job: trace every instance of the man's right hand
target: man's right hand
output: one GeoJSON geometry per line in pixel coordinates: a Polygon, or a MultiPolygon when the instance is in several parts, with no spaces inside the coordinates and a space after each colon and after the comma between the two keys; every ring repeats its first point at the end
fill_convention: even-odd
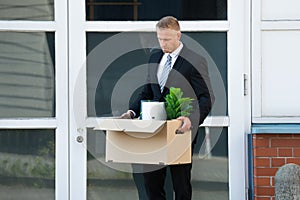
{"type": "Polygon", "coordinates": [[[128,110],[127,112],[122,114],[121,117],[123,119],[133,119],[134,117],[134,113],[132,111],[128,110]]]}

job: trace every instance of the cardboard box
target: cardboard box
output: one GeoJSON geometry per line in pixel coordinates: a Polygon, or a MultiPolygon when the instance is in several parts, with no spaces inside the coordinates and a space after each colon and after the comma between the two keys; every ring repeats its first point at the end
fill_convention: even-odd
{"type": "Polygon", "coordinates": [[[181,164],[186,163],[191,163],[191,130],[182,134],[176,134],[176,129],[181,126],[181,121],[177,120],[160,121],[152,120],[139,120],[121,119],[103,118],[98,121],[98,127],[95,127],[95,130],[106,130],[106,162],[127,163],[156,164],[163,165],[181,164]]]}

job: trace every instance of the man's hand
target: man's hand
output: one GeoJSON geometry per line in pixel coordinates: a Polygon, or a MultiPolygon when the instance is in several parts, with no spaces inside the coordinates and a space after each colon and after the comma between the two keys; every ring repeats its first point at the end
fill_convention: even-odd
{"type": "Polygon", "coordinates": [[[132,111],[128,110],[127,112],[122,114],[121,117],[123,119],[133,119],[134,115],[132,111]]]}
{"type": "Polygon", "coordinates": [[[192,126],[191,123],[190,119],[187,117],[182,116],[177,118],[177,119],[181,121],[182,121],[182,125],[177,129],[178,133],[182,133],[181,134],[185,132],[190,130],[192,126]]]}

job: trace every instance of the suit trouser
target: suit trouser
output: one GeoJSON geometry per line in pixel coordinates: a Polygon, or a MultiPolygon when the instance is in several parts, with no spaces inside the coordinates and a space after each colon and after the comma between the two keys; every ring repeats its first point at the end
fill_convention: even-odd
{"type": "MultiPolygon", "coordinates": [[[[192,164],[182,164],[178,165],[172,165],[168,166],[170,169],[171,176],[173,185],[173,189],[175,193],[175,199],[178,200],[190,200],[192,196],[191,175],[192,164]]],[[[164,190],[164,185],[166,176],[166,172],[167,168],[163,167],[154,171],[150,171],[143,174],[144,176],[146,190],[149,200],[165,200],[166,198],[166,194],[164,190]]]]}

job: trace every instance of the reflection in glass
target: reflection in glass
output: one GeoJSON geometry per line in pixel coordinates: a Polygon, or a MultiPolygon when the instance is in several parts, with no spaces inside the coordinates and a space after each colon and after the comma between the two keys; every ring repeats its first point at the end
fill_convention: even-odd
{"type": "MultiPolygon", "coordinates": [[[[228,171],[228,137],[226,128],[205,128],[199,128],[196,145],[194,146],[193,155],[192,184],[193,188],[193,199],[218,200],[229,200],[228,171]]],[[[140,199],[146,199],[145,189],[143,183],[143,179],[142,174],[133,174],[120,170],[124,169],[121,164],[115,163],[115,165],[105,162],[105,145],[106,141],[105,136],[105,132],[88,129],[87,164],[87,200],[95,200],[108,197],[112,199],[119,199],[121,196],[123,200],[140,199]]],[[[165,186],[167,193],[167,199],[173,199],[173,195],[171,185],[171,178],[169,173],[167,170],[167,177],[165,186]]]]}
{"type": "MultiPolygon", "coordinates": [[[[141,86],[145,83],[147,71],[147,63],[152,50],[158,46],[156,33],[132,32],[130,33],[87,33],[87,63],[88,109],[88,116],[92,117],[99,116],[115,116],[124,113],[128,108],[130,99],[134,99],[140,90],[141,86]]],[[[190,48],[196,48],[197,52],[207,58],[212,85],[216,99],[211,114],[213,116],[227,116],[227,44],[226,33],[218,32],[184,32],[182,38],[183,42],[190,48]],[[201,47],[198,52],[199,45],[201,47]]]]}
{"type": "Polygon", "coordinates": [[[32,0],[28,1],[20,0],[1,0],[0,5],[0,20],[26,20],[37,21],[48,20],[46,21],[54,20],[54,0],[32,0]]]}
{"type": "Polygon", "coordinates": [[[54,33],[30,32],[0,32],[0,118],[27,117],[51,117],[55,116],[55,92],[54,57],[54,33]]]}
{"type": "Polygon", "coordinates": [[[54,130],[0,130],[0,193],[1,199],[8,199],[12,200],[27,199],[33,200],[48,199],[55,199],[55,134],[54,130]]]}
{"type": "Polygon", "coordinates": [[[216,199],[221,200],[228,200],[229,196],[228,191],[229,191],[228,166],[228,132],[226,128],[221,128],[201,127],[198,131],[197,141],[194,147],[193,154],[192,184],[194,189],[193,190],[193,199],[199,199],[212,200],[216,199]]]}
{"type": "Polygon", "coordinates": [[[105,133],[102,131],[95,131],[88,128],[87,136],[88,140],[87,155],[87,200],[110,199],[120,199],[120,196],[124,200],[138,199],[138,195],[135,187],[131,173],[124,172],[113,169],[109,167],[105,164],[105,133]]]}
{"type": "Polygon", "coordinates": [[[120,21],[125,20],[135,20],[133,21],[142,20],[158,20],[162,17],[168,15],[172,15],[181,20],[227,20],[227,0],[170,0],[158,1],[136,0],[86,0],[86,6],[87,20],[103,20],[101,21],[109,20],[107,21],[118,20],[120,21]]]}

